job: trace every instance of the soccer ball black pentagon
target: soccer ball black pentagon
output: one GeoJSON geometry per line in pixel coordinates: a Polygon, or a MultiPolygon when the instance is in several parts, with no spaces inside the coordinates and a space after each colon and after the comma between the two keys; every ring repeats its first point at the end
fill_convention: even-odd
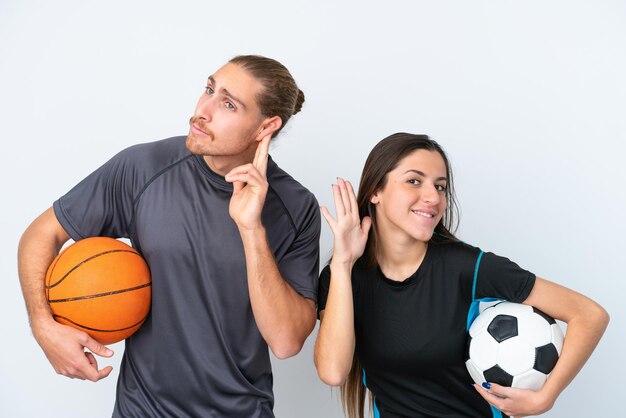
{"type": "Polygon", "coordinates": [[[555,365],[561,352],[564,336],[555,320],[532,306],[508,302],[500,302],[483,310],[474,321],[469,330],[466,358],[466,366],[475,383],[492,382],[505,386],[537,390],[541,388],[555,365]]]}

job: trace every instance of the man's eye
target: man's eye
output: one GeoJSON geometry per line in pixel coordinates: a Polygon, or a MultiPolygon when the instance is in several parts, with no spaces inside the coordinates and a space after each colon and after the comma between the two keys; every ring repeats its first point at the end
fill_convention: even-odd
{"type": "Polygon", "coordinates": [[[215,92],[214,91],[211,86],[206,86],[205,90],[207,94],[211,95],[215,92]]]}
{"type": "Polygon", "coordinates": [[[225,105],[228,110],[234,110],[236,109],[234,105],[230,102],[226,102],[226,104],[225,105]]]}

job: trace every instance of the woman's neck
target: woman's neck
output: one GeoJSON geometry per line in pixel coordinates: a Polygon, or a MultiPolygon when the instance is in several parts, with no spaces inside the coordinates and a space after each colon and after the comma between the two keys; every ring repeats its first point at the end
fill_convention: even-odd
{"type": "Polygon", "coordinates": [[[426,242],[410,239],[394,240],[384,236],[379,235],[377,245],[377,260],[381,270],[386,277],[392,280],[398,281],[402,281],[411,276],[419,268],[425,257],[428,245],[426,242]]]}

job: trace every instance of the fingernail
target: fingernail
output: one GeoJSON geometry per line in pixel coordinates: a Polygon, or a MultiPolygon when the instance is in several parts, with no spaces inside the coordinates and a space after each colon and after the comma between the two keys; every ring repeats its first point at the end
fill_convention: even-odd
{"type": "Polygon", "coordinates": [[[112,355],[113,353],[113,351],[107,348],[105,348],[105,353],[108,355],[112,355]]]}
{"type": "Polygon", "coordinates": [[[491,389],[491,384],[487,382],[483,382],[482,385],[485,389],[491,389]]]}

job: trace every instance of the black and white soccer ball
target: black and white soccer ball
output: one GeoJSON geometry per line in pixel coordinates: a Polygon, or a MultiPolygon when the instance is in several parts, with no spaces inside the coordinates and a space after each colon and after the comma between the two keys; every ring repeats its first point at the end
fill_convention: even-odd
{"type": "Polygon", "coordinates": [[[564,336],[559,326],[554,319],[532,306],[509,302],[500,302],[483,310],[470,326],[466,354],[466,366],[475,383],[492,382],[505,386],[535,390],[539,390],[556,364],[562,349],[564,336]]]}

